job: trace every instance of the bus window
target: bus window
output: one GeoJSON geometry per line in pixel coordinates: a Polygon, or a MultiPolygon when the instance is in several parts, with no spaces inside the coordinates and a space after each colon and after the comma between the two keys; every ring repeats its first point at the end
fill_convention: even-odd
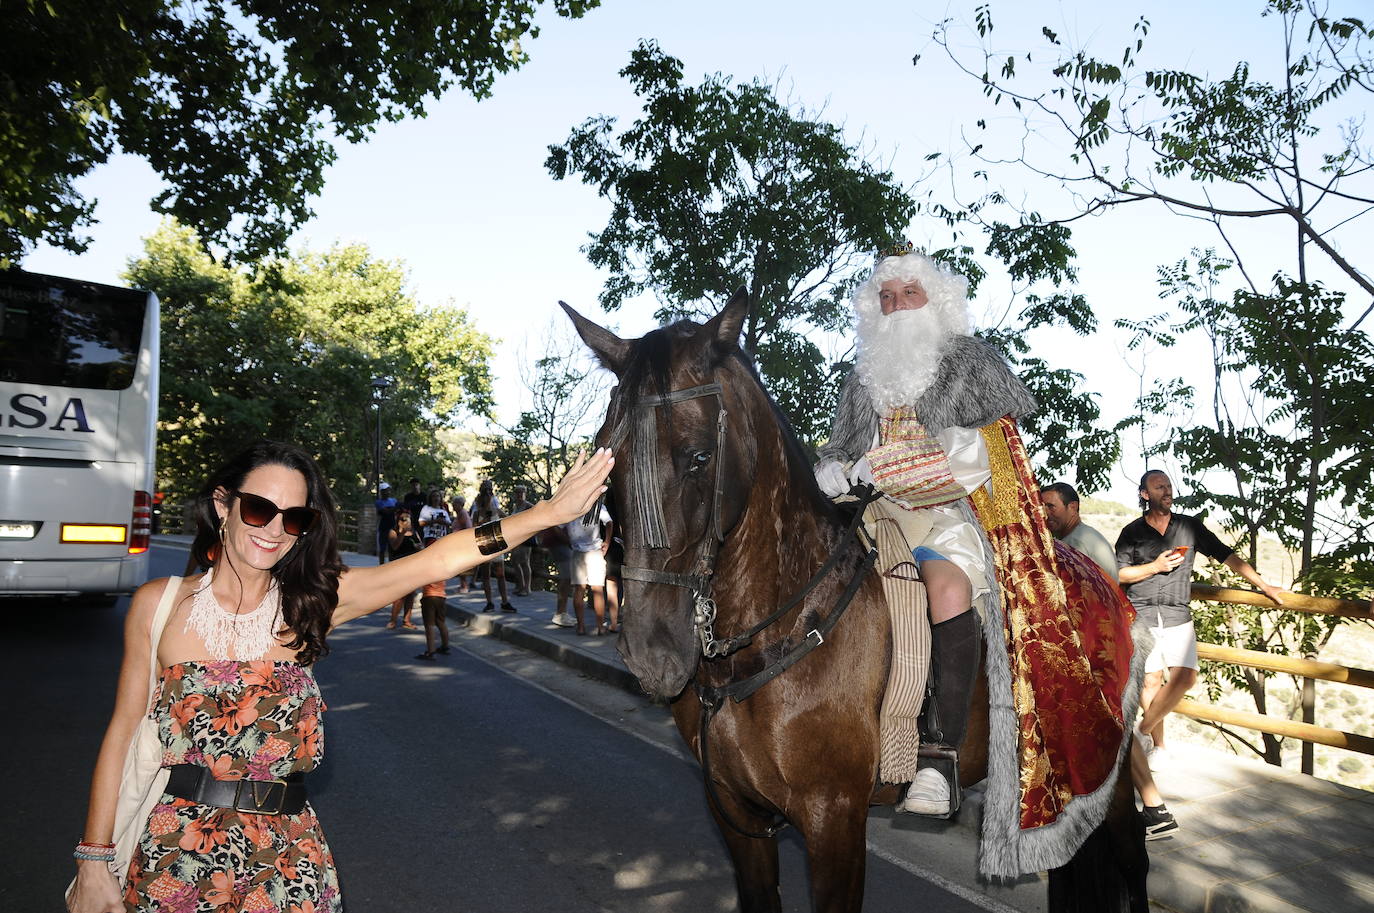
{"type": "Polygon", "coordinates": [[[32,281],[21,281],[12,275],[9,282],[0,285],[0,381],[94,389],[118,390],[127,388],[131,383],[141,344],[147,296],[131,292],[128,297],[97,293],[91,286],[78,284],[67,287],[32,281]]]}

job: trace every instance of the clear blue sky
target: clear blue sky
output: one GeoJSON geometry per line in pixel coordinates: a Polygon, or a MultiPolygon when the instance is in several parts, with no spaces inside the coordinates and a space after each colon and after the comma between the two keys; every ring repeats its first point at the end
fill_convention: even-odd
{"type": "MultiPolygon", "coordinates": [[[[533,60],[522,70],[497,81],[492,99],[479,103],[455,93],[433,104],[426,119],[381,126],[368,144],[344,147],[315,206],[318,215],[295,242],[320,248],[336,241],[364,241],[380,256],[405,260],[420,300],[465,307],[479,328],[500,340],[494,365],[501,415],[511,420],[523,404],[516,353],[537,343],[561,298],[632,336],[651,328],[652,301],[607,318],[594,303],[603,279],[579,253],[588,232],[603,227],[609,207],[589,187],[550,179],[542,166],[548,147],[588,116],[605,113],[630,121],[638,111],[633,94],[618,73],[638,39],[653,38],[685,63],[689,80],[710,72],[778,79],[795,103],[818,108],[866,143],[908,183],[923,177],[927,153],[952,149],[975,119],[995,114],[972,80],[955,75],[929,37],[937,21],[949,17],[971,24],[974,3],[696,0],[609,0],[578,22],[542,15],[543,35],[526,46],[533,60]]],[[[1223,74],[1241,58],[1273,58],[1280,47],[1276,21],[1259,19],[1260,2],[1169,3],[1133,4],[1002,2],[993,6],[998,42],[1011,47],[1035,41],[1043,24],[1106,55],[1119,54],[1140,11],[1149,9],[1153,61],[1223,74]]],[[[1106,328],[1115,316],[1158,310],[1154,269],[1186,255],[1190,245],[1218,243],[1214,235],[1143,210],[1080,229],[1081,286],[1106,328]]],[[[146,205],[159,185],[142,162],[121,158],[99,169],[80,186],[100,200],[93,246],[79,258],[45,248],[25,259],[25,269],[112,282],[158,222],[146,205]]],[[[1091,344],[1048,333],[1036,342],[1051,363],[1083,369],[1111,419],[1127,413],[1136,394],[1135,378],[1123,369],[1120,333],[1106,332],[1091,344]]],[[[984,320],[1005,309],[1005,294],[992,282],[974,310],[984,320]]],[[[1014,191],[1049,203],[1052,189],[1023,175],[1014,191]]],[[[917,245],[946,238],[938,224],[915,224],[910,234],[917,245]]],[[[1133,486],[1117,484],[1111,493],[1124,500],[1133,497],[1133,486]]],[[[1129,460],[1121,471],[1122,481],[1141,469],[1129,460]]]]}

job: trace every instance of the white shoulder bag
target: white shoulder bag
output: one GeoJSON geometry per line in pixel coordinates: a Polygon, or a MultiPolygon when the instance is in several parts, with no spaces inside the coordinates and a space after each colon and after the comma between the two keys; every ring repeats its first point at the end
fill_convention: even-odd
{"type": "MultiPolygon", "coordinates": [[[[170,772],[162,766],[163,749],[160,741],[157,721],[150,713],[159,675],[158,645],[183,578],[170,577],[153,617],[150,634],[150,651],[148,688],[144,714],[134,731],[125,758],[115,813],[114,829],[115,857],[109,868],[123,887],[133,854],[152,809],[162,794],[170,772]]],[[[68,893],[76,883],[74,879],[68,893]]]]}

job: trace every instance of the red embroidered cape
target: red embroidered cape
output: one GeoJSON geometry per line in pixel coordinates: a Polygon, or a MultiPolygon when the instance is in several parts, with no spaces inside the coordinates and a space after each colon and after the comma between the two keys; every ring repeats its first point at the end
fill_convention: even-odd
{"type": "Polygon", "coordinates": [[[996,563],[1011,670],[1012,700],[1018,723],[1019,821],[1022,830],[1053,824],[1075,797],[1090,794],[1107,782],[1116,764],[1128,723],[1123,718],[1123,697],[1130,677],[1133,645],[1129,629],[1136,613],[1122,591],[1091,560],[1054,539],[1045,524],[1034,477],[1015,422],[1009,416],[981,429],[988,446],[992,473],[992,495],[982,488],[972,496],[973,507],[991,543],[996,563]]]}

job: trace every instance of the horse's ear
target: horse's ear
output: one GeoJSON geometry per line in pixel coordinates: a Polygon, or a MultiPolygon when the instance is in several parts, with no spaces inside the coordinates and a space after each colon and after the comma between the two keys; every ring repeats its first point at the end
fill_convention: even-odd
{"type": "Polygon", "coordinates": [[[618,376],[622,373],[630,347],[630,343],[592,321],[584,317],[565,302],[559,300],[559,305],[568,315],[574,324],[576,331],[584,342],[595,354],[603,366],[618,376]]]}
{"type": "Polygon", "coordinates": [[[742,330],[750,308],[750,301],[746,288],[741,286],[722,310],[705,325],[704,329],[717,347],[727,351],[732,349],[739,344],[742,330]]]}

